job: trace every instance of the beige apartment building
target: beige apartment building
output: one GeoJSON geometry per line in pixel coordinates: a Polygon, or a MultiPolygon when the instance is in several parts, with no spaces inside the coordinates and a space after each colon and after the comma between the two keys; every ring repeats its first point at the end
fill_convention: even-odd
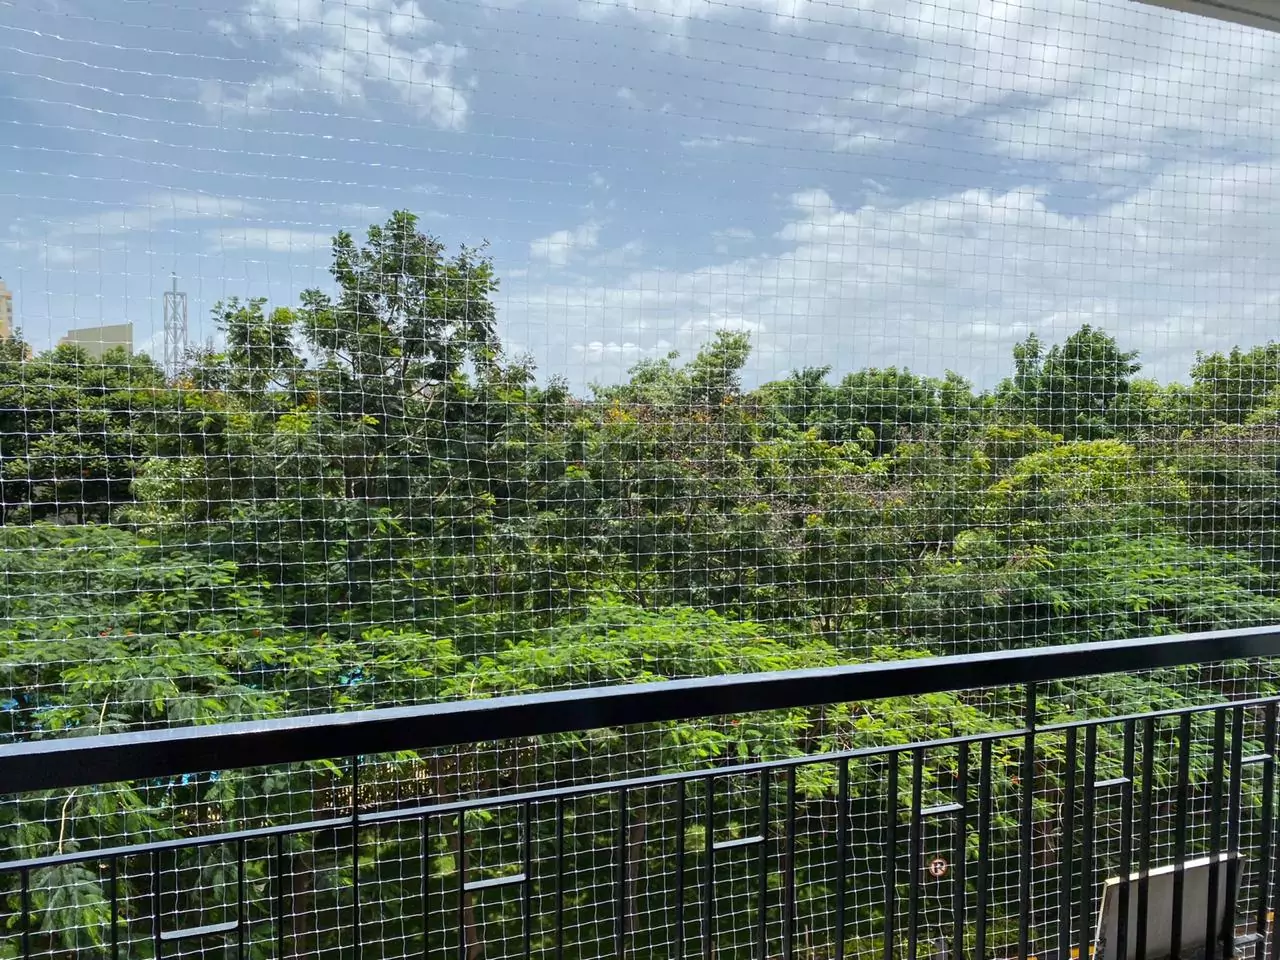
{"type": "Polygon", "coordinates": [[[59,345],[74,344],[83,348],[91,358],[100,359],[110,350],[116,347],[124,347],[131,355],[133,351],[133,333],[132,322],[112,325],[101,325],[70,330],[59,340],[59,345]]]}
{"type": "Polygon", "coordinates": [[[14,320],[13,309],[13,295],[3,280],[0,280],[0,339],[8,338],[13,335],[14,320]]]}

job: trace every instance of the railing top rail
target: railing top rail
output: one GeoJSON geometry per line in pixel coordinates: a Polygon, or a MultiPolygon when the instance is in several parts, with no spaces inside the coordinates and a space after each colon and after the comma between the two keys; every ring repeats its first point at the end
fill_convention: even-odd
{"type": "Polygon", "coordinates": [[[999,686],[1280,655],[1280,627],[1261,627],[1193,634],[779,672],[688,679],[446,703],[84,737],[63,737],[0,746],[0,792],[16,793],[361,755],[369,755],[576,731],[999,686]]]}
{"type": "Polygon", "coordinates": [[[527,803],[569,802],[586,797],[637,791],[683,783],[784,772],[788,769],[933,751],[963,744],[974,750],[982,744],[1021,739],[1029,733],[1048,736],[1153,718],[1157,719],[1277,706],[1278,697],[1269,696],[1227,701],[1217,701],[1139,713],[1059,722],[1030,728],[1019,726],[935,739],[857,747],[822,753],[746,761],[699,769],[681,770],[601,781],[597,780],[495,794],[483,793],[455,799],[433,799],[407,806],[359,808],[342,816],[292,821],[242,829],[48,854],[0,862],[0,873],[131,856],[162,850],[190,849],[347,827],[354,823],[364,826],[413,821],[429,817],[453,816],[468,811],[520,808],[527,803]]]}

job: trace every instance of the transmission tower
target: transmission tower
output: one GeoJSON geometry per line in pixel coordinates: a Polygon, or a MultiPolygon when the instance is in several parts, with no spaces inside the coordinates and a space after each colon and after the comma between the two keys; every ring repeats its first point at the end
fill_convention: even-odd
{"type": "Polygon", "coordinates": [[[163,294],[164,334],[164,368],[167,375],[173,377],[178,375],[186,358],[188,346],[188,311],[187,294],[178,290],[176,273],[172,277],[172,289],[163,294]]]}

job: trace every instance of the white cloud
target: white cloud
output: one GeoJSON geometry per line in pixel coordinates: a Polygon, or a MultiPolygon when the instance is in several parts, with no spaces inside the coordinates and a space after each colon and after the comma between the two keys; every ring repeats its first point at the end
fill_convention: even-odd
{"type": "MultiPolygon", "coordinates": [[[[788,129],[804,138],[808,150],[906,160],[917,182],[940,179],[938,167],[951,167],[950,184],[968,182],[974,171],[990,171],[992,158],[1058,165],[1054,175],[1064,183],[1085,185],[1075,192],[1105,201],[1144,184],[1168,165],[1205,152],[1239,150],[1274,154],[1279,134],[1268,107],[1280,94],[1280,37],[1120,0],[1083,4],[1073,0],[867,0],[852,4],[810,3],[805,0],[749,0],[731,4],[707,0],[579,0],[582,6],[668,25],[654,31],[654,45],[666,46],[677,33],[693,61],[703,53],[717,62],[717,96],[732,90],[730,99],[717,101],[695,85],[681,103],[682,112],[717,124],[728,136],[685,138],[683,147],[703,149],[733,141],[735,120],[772,130],[768,142],[789,146],[780,135],[788,129]],[[740,21],[763,14],[773,18],[758,31],[756,54],[726,54],[724,21],[740,21]],[[810,40],[822,43],[802,82],[792,79],[791,52],[810,40]]],[[[805,166],[804,154],[786,154],[783,162],[805,166]]]]}
{"type": "Polygon", "coordinates": [[[839,117],[824,113],[805,124],[805,129],[819,136],[821,145],[836,152],[851,152],[874,149],[892,142],[892,136],[874,132],[868,123],[848,117],[839,117]]]}
{"type": "MultiPolygon", "coordinates": [[[[615,97],[629,108],[636,110],[650,110],[649,105],[630,87],[624,86],[616,89],[615,97]]],[[[657,109],[658,113],[665,114],[671,110],[671,103],[664,102],[657,109]]]]}
{"type": "Polygon", "coordinates": [[[760,142],[758,138],[752,136],[724,134],[726,135],[716,135],[702,136],[681,141],[681,146],[687,149],[697,150],[702,149],[719,149],[727,146],[738,145],[755,145],[760,142]]]}
{"type": "Polygon", "coordinates": [[[645,252],[645,246],[642,240],[634,239],[622,245],[606,250],[591,257],[588,264],[593,267],[606,267],[615,268],[635,263],[645,252]]]}
{"type": "Polygon", "coordinates": [[[714,252],[719,255],[726,255],[734,248],[755,239],[755,233],[748,228],[740,227],[730,227],[711,231],[714,252]]]}
{"type": "Polygon", "coordinates": [[[89,267],[101,254],[126,252],[154,246],[157,235],[172,237],[187,232],[189,225],[240,219],[253,213],[258,208],[243,199],[183,191],[154,191],[133,203],[116,205],[100,204],[95,212],[51,224],[45,220],[41,224],[17,222],[14,245],[18,250],[38,255],[48,267],[89,267]]]}
{"type": "Polygon", "coordinates": [[[380,205],[361,203],[347,203],[339,206],[338,211],[342,218],[358,229],[386,218],[387,212],[385,208],[380,205]]]}
{"type": "Polygon", "coordinates": [[[365,0],[359,6],[315,0],[251,0],[243,11],[238,34],[273,42],[281,51],[284,69],[261,76],[242,91],[231,93],[221,87],[209,95],[210,106],[260,109],[272,103],[313,94],[326,96],[341,103],[389,96],[445,130],[463,127],[470,109],[464,83],[455,78],[456,68],[467,52],[463,46],[429,38],[440,31],[438,25],[427,16],[418,0],[365,0]]]}
{"type": "Polygon", "coordinates": [[[732,5],[714,0],[580,0],[580,7],[587,16],[598,16],[611,11],[621,11],[645,19],[654,20],[666,25],[679,25],[686,21],[719,19],[750,12],[768,13],[782,19],[803,20],[812,4],[812,0],[748,0],[732,5]]]}
{"type": "Polygon", "coordinates": [[[582,364],[597,366],[607,363],[613,365],[621,363],[629,366],[642,359],[662,356],[671,350],[672,344],[661,340],[649,347],[643,347],[636,343],[628,341],[620,343],[614,341],[604,342],[596,340],[585,343],[573,344],[572,351],[575,360],[582,364]]]}
{"type": "Polygon", "coordinates": [[[531,258],[544,261],[554,266],[564,266],[581,253],[595,249],[598,245],[600,225],[592,220],[571,229],[562,229],[532,241],[529,248],[531,258]]]}
{"type": "Polygon", "coordinates": [[[241,199],[188,192],[173,192],[155,191],[136,203],[108,209],[96,214],[85,216],[72,221],[65,232],[80,235],[116,235],[156,229],[180,222],[241,217],[255,210],[253,205],[241,199]]]}
{"type": "Polygon", "coordinates": [[[222,253],[252,251],[276,254],[286,254],[311,259],[316,252],[329,249],[333,233],[329,232],[282,227],[272,227],[250,224],[241,226],[225,227],[205,234],[211,250],[222,253]]]}
{"type": "MultiPolygon", "coordinates": [[[[1140,352],[1148,374],[1163,378],[1184,377],[1196,349],[1221,349],[1269,336],[1280,284],[1262,252],[1280,246],[1280,163],[1225,165],[1197,160],[1170,167],[1147,186],[1092,213],[1068,214],[1054,208],[1045,189],[1031,184],[1006,190],[973,189],[904,202],[880,198],[846,209],[818,188],[793,195],[792,214],[776,233],[786,247],[781,253],[720,260],[688,271],[651,269],[632,272],[619,281],[520,287],[503,314],[536,350],[540,327],[547,357],[565,356],[557,343],[634,345],[642,352],[670,342],[687,353],[716,329],[746,329],[757,346],[750,373],[762,378],[809,363],[832,363],[839,369],[896,364],[938,375],[949,367],[988,385],[1009,371],[1010,346],[1032,329],[1057,340],[1085,321],[1100,325],[1140,352]]],[[[603,348],[592,352],[598,376],[623,374],[622,354],[603,348]]]]}
{"type": "MultiPolygon", "coordinates": [[[[35,255],[49,268],[72,272],[134,270],[139,258],[178,247],[180,258],[196,253],[219,256],[236,255],[252,260],[253,255],[280,255],[311,268],[329,248],[335,228],[304,223],[282,223],[265,217],[261,205],[236,198],[194,193],[156,191],[131,204],[105,206],[100,210],[36,232],[31,225],[18,224],[13,245],[22,252],[35,255]],[[203,247],[190,248],[192,238],[203,247]]],[[[373,212],[367,208],[359,211],[350,206],[339,209],[347,215],[373,212]]],[[[139,271],[141,277],[150,271],[139,271]]]]}

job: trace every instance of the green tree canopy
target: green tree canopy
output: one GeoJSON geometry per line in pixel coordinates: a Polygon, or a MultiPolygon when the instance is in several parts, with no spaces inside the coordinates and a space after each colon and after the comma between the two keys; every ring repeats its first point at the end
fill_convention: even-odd
{"type": "Polygon", "coordinates": [[[1028,417],[1040,426],[1069,440],[1099,438],[1114,435],[1117,427],[1113,408],[1118,398],[1127,393],[1132,378],[1141,368],[1136,351],[1122,351],[1114,338],[1101,329],[1085,324],[1062,343],[1045,350],[1039,338],[1033,333],[1014,347],[1015,374],[999,390],[1002,409],[1011,417],[1028,417]]]}

